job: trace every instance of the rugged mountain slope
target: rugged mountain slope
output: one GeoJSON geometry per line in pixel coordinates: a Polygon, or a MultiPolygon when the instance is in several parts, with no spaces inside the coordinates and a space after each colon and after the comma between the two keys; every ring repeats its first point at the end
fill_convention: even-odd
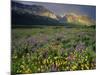
{"type": "Polygon", "coordinates": [[[12,16],[12,24],[24,24],[22,25],[29,24],[55,24],[59,23],[58,19],[55,14],[44,7],[43,6],[35,5],[25,5],[20,3],[14,2],[12,2],[12,10],[11,8],[12,16]]]}
{"type": "Polygon", "coordinates": [[[78,15],[74,13],[67,14],[64,16],[63,17],[59,15],[57,15],[43,6],[37,5],[30,5],[24,4],[14,1],[12,1],[11,9],[12,15],[11,13],[12,17],[12,25],[67,25],[66,23],[74,24],[75,26],[75,24],[80,25],[86,25],[88,26],[95,25],[95,21],[89,17],[85,15],[79,15],[78,13],[78,15]]]}
{"type": "Polygon", "coordinates": [[[77,24],[90,26],[91,25],[95,25],[95,21],[89,17],[85,15],[79,15],[72,13],[70,14],[66,14],[61,20],[61,22],[65,22],[70,23],[77,24]]]}

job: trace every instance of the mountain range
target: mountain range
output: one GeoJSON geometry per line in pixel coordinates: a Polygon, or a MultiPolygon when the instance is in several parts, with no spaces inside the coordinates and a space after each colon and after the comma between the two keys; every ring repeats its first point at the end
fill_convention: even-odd
{"type": "Polygon", "coordinates": [[[86,25],[88,26],[95,25],[95,21],[88,16],[84,15],[78,15],[74,13],[69,13],[71,14],[66,14],[62,19],[61,18],[62,22],[72,23],[73,24],[86,25]]]}
{"type": "Polygon", "coordinates": [[[12,25],[58,25],[70,23],[74,24],[85,25],[89,26],[91,25],[95,25],[95,21],[88,16],[86,15],[78,15],[74,13],[67,14],[67,13],[62,17],[58,15],[57,15],[52,11],[51,11],[45,7],[40,5],[28,5],[13,1],[12,0],[11,7],[11,13],[12,25]]]}

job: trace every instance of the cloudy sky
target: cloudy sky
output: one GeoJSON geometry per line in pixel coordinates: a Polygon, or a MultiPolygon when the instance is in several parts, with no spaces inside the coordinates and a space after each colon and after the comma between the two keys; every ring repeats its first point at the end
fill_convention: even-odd
{"type": "Polygon", "coordinates": [[[58,15],[62,16],[67,13],[74,13],[82,15],[87,15],[95,20],[96,18],[96,7],[94,6],[80,5],[67,4],[63,4],[51,3],[46,3],[40,2],[28,1],[18,0],[14,0],[12,1],[17,1],[17,2],[30,5],[35,5],[33,4],[37,5],[41,5],[45,7],[53,12],[58,15]]]}

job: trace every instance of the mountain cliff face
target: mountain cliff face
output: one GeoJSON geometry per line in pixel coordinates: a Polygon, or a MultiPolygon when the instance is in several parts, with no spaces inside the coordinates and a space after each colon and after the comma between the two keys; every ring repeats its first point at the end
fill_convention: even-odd
{"type": "Polygon", "coordinates": [[[56,15],[55,14],[44,7],[39,5],[25,5],[20,3],[14,2],[12,2],[12,10],[17,12],[21,14],[25,14],[25,13],[33,15],[43,16],[48,17],[53,19],[57,19],[56,15]]]}
{"type": "Polygon", "coordinates": [[[12,9],[11,7],[12,17],[12,24],[24,24],[22,25],[27,24],[59,24],[58,18],[57,18],[55,14],[44,7],[43,6],[35,5],[27,5],[16,2],[12,2],[12,7],[11,5],[12,9]]]}
{"type": "Polygon", "coordinates": [[[11,7],[11,11],[12,15],[11,13],[12,24],[15,25],[15,24],[18,25],[30,25],[28,24],[35,25],[57,25],[55,24],[59,25],[62,24],[66,25],[64,24],[68,23],[80,25],[86,25],[88,26],[95,25],[95,21],[90,18],[90,17],[83,15],[78,15],[74,13],[67,14],[64,16],[63,17],[59,15],[57,15],[43,6],[37,5],[31,5],[23,4],[18,2],[12,1],[11,7]]]}
{"type": "Polygon", "coordinates": [[[76,24],[85,25],[90,26],[91,25],[95,25],[95,21],[89,17],[85,15],[79,15],[72,13],[71,14],[67,14],[62,18],[63,20],[63,22],[71,23],[76,24]]]}

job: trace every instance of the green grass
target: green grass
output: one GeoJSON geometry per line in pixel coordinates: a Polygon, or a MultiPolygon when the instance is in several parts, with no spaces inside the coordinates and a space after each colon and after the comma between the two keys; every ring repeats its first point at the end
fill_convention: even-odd
{"type": "Polygon", "coordinates": [[[50,26],[45,26],[47,27],[38,28],[40,27],[34,28],[18,28],[12,29],[12,60],[11,69],[12,73],[29,73],[46,72],[64,71],[86,70],[95,69],[96,67],[96,51],[95,47],[96,47],[95,29],[90,27],[83,27],[67,28],[63,26],[58,27],[50,26]]]}

